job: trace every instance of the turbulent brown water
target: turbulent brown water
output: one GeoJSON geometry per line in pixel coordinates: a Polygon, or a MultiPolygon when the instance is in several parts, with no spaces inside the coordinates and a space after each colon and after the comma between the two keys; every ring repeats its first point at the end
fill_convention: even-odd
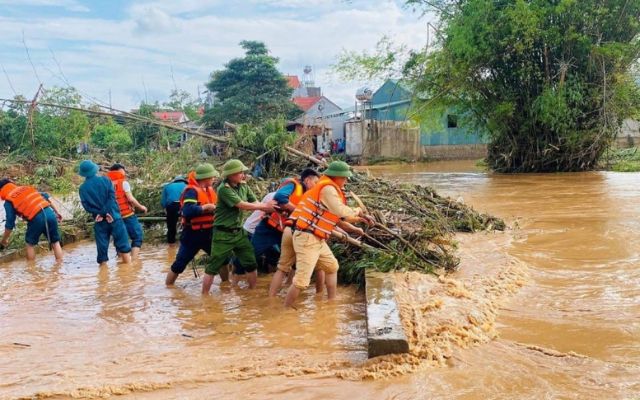
{"type": "Polygon", "coordinates": [[[209,298],[199,296],[199,283],[188,270],[173,290],[163,287],[164,274],[173,258],[174,249],[146,246],[140,263],[129,266],[112,265],[101,272],[94,263],[96,248],[89,242],[67,247],[67,260],[57,267],[48,255],[32,265],[22,261],[0,264],[0,398],[29,398],[104,397],[115,394],[133,398],[268,398],[301,399],[354,398],[406,399],[427,398],[635,398],[640,396],[640,186],[640,174],[595,173],[544,175],[491,175],[476,171],[471,162],[370,168],[373,173],[412,182],[428,184],[483,211],[499,215],[517,228],[504,234],[465,235],[460,237],[461,271],[442,279],[411,273],[397,275],[398,297],[412,351],[409,355],[366,361],[363,296],[353,288],[340,288],[336,303],[318,300],[308,291],[299,310],[283,311],[278,301],[269,301],[265,295],[268,278],[262,278],[255,293],[217,285],[209,298]]]}

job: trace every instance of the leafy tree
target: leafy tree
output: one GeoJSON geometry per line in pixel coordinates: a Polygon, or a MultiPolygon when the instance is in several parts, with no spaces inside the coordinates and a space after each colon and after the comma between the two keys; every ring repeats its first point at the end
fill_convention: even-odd
{"type": "Polygon", "coordinates": [[[204,119],[210,126],[221,127],[224,121],[257,124],[263,121],[280,116],[292,118],[301,112],[290,100],[292,89],[288,87],[286,80],[276,67],[278,59],[269,55],[268,49],[264,43],[255,41],[243,41],[239,44],[245,51],[245,57],[233,59],[226,64],[225,69],[213,72],[210,81],[207,85],[209,91],[215,94],[216,102],[206,113],[204,119]]]}
{"type": "MultiPolygon", "coordinates": [[[[156,145],[158,141],[159,131],[159,127],[145,122],[135,121],[127,121],[127,129],[131,132],[134,148],[143,148],[158,147],[156,145]]],[[[137,112],[138,115],[148,118],[154,118],[152,113],[161,110],[158,102],[149,104],[150,103],[141,103],[137,112]]]]}
{"type": "Polygon", "coordinates": [[[91,140],[97,146],[106,149],[111,152],[123,152],[131,149],[133,142],[130,132],[123,126],[112,121],[108,123],[96,126],[92,135],[91,140]]]}
{"type": "MultiPolygon", "coordinates": [[[[488,135],[490,141],[487,162],[492,169],[503,172],[539,172],[583,170],[592,168],[620,129],[623,119],[636,115],[640,105],[640,89],[630,73],[640,54],[640,2],[624,0],[447,0],[406,0],[407,4],[425,12],[434,12],[439,16],[440,24],[437,41],[431,51],[404,52],[404,65],[398,72],[415,90],[414,112],[419,115],[430,109],[453,109],[469,123],[488,135]]],[[[381,52],[365,59],[370,67],[381,65],[388,53],[381,52]]],[[[359,63],[366,70],[367,63],[359,63]]]]}
{"type": "MultiPolygon", "coordinates": [[[[39,102],[59,105],[71,107],[80,107],[82,101],[82,97],[74,87],[53,87],[52,88],[45,90],[39,102]]],[[[67,115],[69,111],[60,108],[41,106],[40,111],[46,114],[50,115],[63,116],[67,115]]]]}
{"type": "MultiPolygon", "coordinates": [[[[33,117],[35,148],[35,153],[41,158],[46,158],[51,155],[63,157],[72,157],[76,152],[78,144],[88,138],[90,133],[90,125],[88,117],[85,113],[78,111],[71,111],[63,116],[52,115],[47,113],[35,113],[33,117]]],[[[24,141],[23,147],[31,145],[24,141]]]]}
{"type": "Polygon", "coordinates": [[[201,101],[193,98],[189,92],[179,89],[174,89],[171,93],[168,101],[162,104],[164,107],[176,111],[183,111],[191,121],[200,119],[200,115],[198,115],[198,110],[202,105],[201,101]]]}
{"type": "Polygon", "coordinates": [[[286,122],[284,118],[278,118],[276,119],[270,119],[259,125],[242,124],[238,125],[235,134],[231,137],[230,148],[235,149],[240,152],[239,157],[243,152],[249,151],[257,155],[257,163],[261,168],[261,172],[276,170],[286,160],[287,154],[285,146],[294,144],[296,136],[295,133],[286,130],[286,122]]]}
{"type": "MultiPolygon", "coordinates": [[[[7,108],[7,111],[0,110],[0,152],[6,152],[15,151],[20,149],[26,132],[27,120],[27,106],[23,103],[10,103],[7,108]]],[[[14,100],[21,101],[27,100],[22,96],[19,95],[14,97],[14,100]]]]}

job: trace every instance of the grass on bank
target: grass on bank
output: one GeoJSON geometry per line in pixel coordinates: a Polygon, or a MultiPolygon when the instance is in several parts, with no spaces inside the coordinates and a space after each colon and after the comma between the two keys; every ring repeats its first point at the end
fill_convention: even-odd
{"type": "Polygon", "coordinates": [[[607,170],[619,172],[640,172],[640,148],[636,147],[632,147],[630,148],[612,148],[605,156],[604,160],[602,160],[603,168],[607,170]]]}

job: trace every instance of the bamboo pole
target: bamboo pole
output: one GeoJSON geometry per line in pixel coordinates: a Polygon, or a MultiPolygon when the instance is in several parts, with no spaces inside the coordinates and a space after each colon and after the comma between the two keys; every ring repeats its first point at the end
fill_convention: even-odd
{"type": "MultiPolygon", "coordinates": [[[[122,114],[118,114],[111,112],[88,109],[78,107],[59,105],[51,103],[42,102],[38,102],[38,105],[75,111],[85,112],[90,114],[117,117],[143,122],[173,130],[187,133],[196,136],[198,136],[222,143],[228,143],[227,138],[212,135],[200,131],[166,123],[134,114],[123,112],[122,114]]],[[[25,100],[6,99],[0,98],[0,101],[5,102],[18,103],[22,104],[27,103],[31,103],[31,101],[25,100]]],[[[97,107],[104,108],[103,106],[97,105],[97,107]]]]}
{"type": "Polygon", "coordinates": [[[162,222],[166,221],[166,217],[160,216],[141,216],[137,219],[141,222],[162,222]]]}
{"type": "Polygon", "coordinates": [[[312,156],[305,153],[289,146],[285,146],[285,149],[289,152],[293,154],[306,159],[322,167],[327,167],[328,163],[325,161],[312,156]]]}
{"type": "Polygon", "coordinates": [[[347,234],[343,232],[337,230],[333,230],[332,232],[332,236],[339,240],[344,242],[355,246],[361,248],[376,249],[376,248],[351,237],[347,234]]]}

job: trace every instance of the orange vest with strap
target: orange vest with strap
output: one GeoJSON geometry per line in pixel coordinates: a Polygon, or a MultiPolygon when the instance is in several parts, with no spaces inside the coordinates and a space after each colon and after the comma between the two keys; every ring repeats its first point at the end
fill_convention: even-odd
{"type": "Polygon", "coordinates": [[[320,195],[322,190],[328,186],[333,186],[338,192],[344,205],[347,203],[346,198],[342,190],[332,179],[327,176],[323,176],[313,188],[304,193],[300,201],[293,212],[290,217],[295,223],[295,228],[304,231],[314,234],[318,238],[326,240],[330,237],[332,232],[341,220],[340,217],[330,212],[320,201],[320,195]]]}
{"type": "Polygon", "coordinates": [[[45,208],[50,206],[50,202],[43,197],[34,187],[28,186],[18,186],[11,182],[4,185],[0,193],[0,197],[11,203],[15,210],[17,215],[26,220],[29,221],[33,220],[37,214],[45,208]]]}
{"type": "Polygon", "coordinates": [[[106,173],[108,177],[113,183],[115,192],[115,196],[122,218],[126,218],[134,214],[135,212],[128,199],[124,190],[123,185],[126,179],[125,173],[121,171],[110,171],[106,173]]]}
{"type": "MultiPolygon", "coordinates": [[[[217,195],[213,187],[208,187],[205,189],[199,186],[195,177],[195,172],[192,171],[188,177],[188,183],[182,193],[180,200],[180,208],[183,208],[186,192],[191,189],[196,191],[197,195],[197,204],[201,206],[207,204],[217,204],[217,195]]],[[[209,229],[213,227],[213,223],[215,219],[214,213],[207,213],[196,217],[190,218],[181,217],[182,226],[191,228],[193,230],[209,229]]]]}
{"type": "MultiPolygon", "coordinates": [[[[280,212],[276,211],[268,215],[266,223],[270,226],[276,229],[281,232],[283,232],[285,227],[292,225],[292,221],[286,218],[286,215],[284,211],[280,212]]],[[[298,205],[304,193],[304,187],[297,179],[293,178],[287,178],[282,182],[278,188],[278,190],[292,183],[294,184],[294,189],[289,198],[289,202],[290,202],[294,205],[298,205]]]]}

